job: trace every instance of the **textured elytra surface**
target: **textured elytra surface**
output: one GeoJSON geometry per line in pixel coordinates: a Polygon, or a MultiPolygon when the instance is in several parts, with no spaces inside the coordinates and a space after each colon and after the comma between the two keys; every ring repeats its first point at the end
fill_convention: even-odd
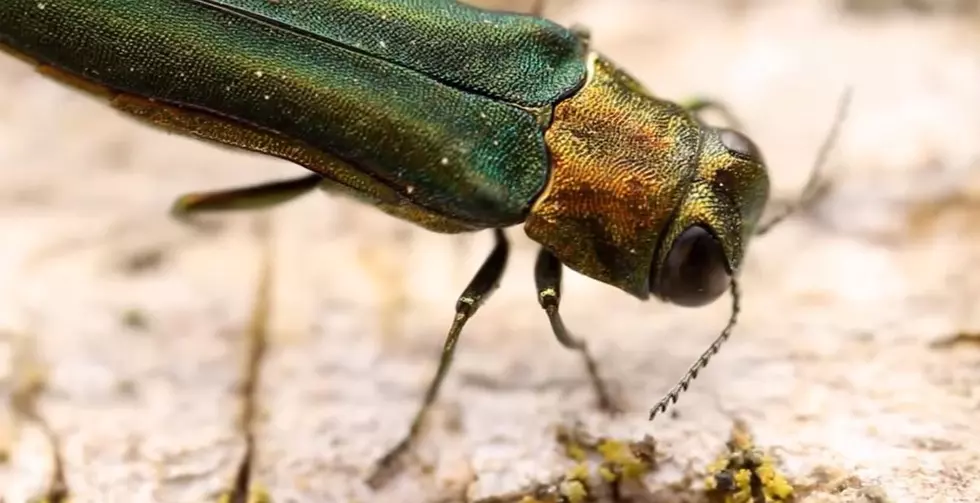
{"type": "MultiPolygon", "coordinates": [[[[479,228],[517,223],[545,181],[547,168],[541,128],[533,114],[508,103],[513,92],[494,91],[501,76],[550,67],[568,74],[561,81],[539,86],[544,95],[526,103],[534,106],[569,92],[585,75],[573,34],[554,25],[537,26],[514,16],[479,15],[480,11],[455,7],[476,29],[473,35],[505,45],[509,38],[483,33],[488,30],[523,32],[522,39],[536,41],[515,47],[511,57],[472,67],[470,76],[481,94],[447,84],[467,77],[440,75],[431,70],[434,58],[452,65],[452,59],[438,58],[439,47],[429,43],[414,51],[405,47],[411,39],[450,35],[449,16],[437,8],[424,8],[414,2],[392,1],[374,17],[354,13],[357,2],[328,2],[327,7],[296,1],[265,3],[262,9],[253,2],[208,2],[181,0],[155,0],[138,3],[87,1],[44,3],[16,0],[0,4],[0,44],[75,76],[80,76],[110,90],[207,111],[286,136],[370,171],[382,183],[407,187],[402,195],[437,213],[448,214],[479,228]],[[321,15],[341,18],[335,23],[313,22],[321,15]],[[363,47],[367,38],[375,38],[379,48],[363,47]],[[415,23],[418,17],[442,20],[434,23],[415,23]],[[387,149],[372,147],[383,140],[387,149]],[[329,29],[343,23],[345,30],[329,29]]],[[[457,58],[479,61],[489,58],[472,44],[459,43],[454,52],[457,58]]]]}
{"type": "MultiPolygon", "coordinates": [[[[629,407],[614,421],[596,413],[578,360],[555,343],[535,302],[530,274],[534,248],[517,233],[511,268],[503,284],[466,333],[418,461],[384,493],[370,494],[360,482],[371,461],[403,433],[431,371],[456,297],[489,248],[490,236],[448,237],[420,232],[348,202],[311,196],[270,214],[276,261],[270,344],[259,385],[254,480],[278,501],[470,501],[560,474],[568,465],[556,448],[550,427],[579,419],[593,432],[636,438],[653,433],[669,458],[649,482],[652,487],[707,465],[722,448],[734,417],[745,418],[761,446],[774,448],[791,480],[838,479],[806,501],[865,501],[883,493],[895,501],[976,501],[979,435],[976,424],[980,353],[977,343],[980,240],[975,222],[980,184],[977,163],[980,21],[896,10],[879,17],[836,12],[823,2],[578,2],[548,8],[560,21],[591,26],[596,46],[664,96],[678,98],[699,91],[728,100],[772,165],[775,192],[789,195],[799,189],[844,85],[854,86],[853,106],[832,161],[838,182],[828,201],[810,217],[793,220],[750,247],[744,270],[745,314],[733,338],[676,407],[678,417],[646,422],[646,408],[667,389],[725,321],[725,302],[694,312],[639,301],[569,273],[563,302],[568,325],[589,340],[629,407]]],[[[0,285],[4,392],[42,375],[47,386],[36,398],[36,412],[56,434],[66,484],[77,502],[211,501],[230,484],[244,447],[236,423],[248,321],[256,287],[261,247],[247,215],[221,218],[222,230],[210,234],[184,229],[164,217],[171,199],[182,191],[252,182],[296,173],[290,165],[224,151],[143,128],[43,79],[11,59],[0,59],[0,233],[0,285]]],[[[0,474],[4,500],[17,503],[46,490],[52,466],[48,436],[8,408],[1,408],[0,437],[8,454],[0,474]]]]}
{"type": "Polygon", "coordinates": [[[212,4],[228,7],[248,16],[256,16],[357,49],[432,76],[443,82],[504,101],[529,106],[546,106],[565,95],[583,80],[585,69],[582,60],[582,46],[572,33],[549,22],[499,11],[479,10],[452,0],[336,0],[329,2],[302,0],[212,0],[212,4]]]}

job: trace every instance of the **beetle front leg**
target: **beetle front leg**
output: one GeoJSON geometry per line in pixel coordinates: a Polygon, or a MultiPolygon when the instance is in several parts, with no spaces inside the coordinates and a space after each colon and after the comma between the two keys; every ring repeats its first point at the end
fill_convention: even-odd
{"type": "Polygon", "coordinates": [[[742,125],[740,120],[731,112],[726,104],[718,100],[702,96],[695,96],[679,102],[679,105],[693,115],[699,121],[704,123],[703,114],[709,111],[713,111],[721,115],[731,128],[742,131],[742,125]]]}
{"type": "MultiPolygon", "coordinates": [[[[583,45],[588,48],[591,42],[591,30],[585,25],[575,23],[568,28],[575,36],[579,38],[583,45]]],[[[533,0],[528,12],[530,15],[541,18],[545,18],[544,14],[545,8],[547,4],[546,0],[533,0]]]]}
{"type": "Polygon", "coordinates": [[[472,317],[498,286],[509,256],[509,242],[501,229],[495,229],[495,247],[457,301],[453,322],[446,338],[438,368],[426,391],[422,404],[415,415],[408,434],[404,437],[378,461],[376,468],[367,481],[370,486],[376,488],[384,484],[397,469],[400,457],[408,451],[419,436],[429,409],[436,398],[441,385],[451,364],[460,333],[467,321],[472,317]]]}
{"type": "Polygon", "coordinates": [[[298,178],[265,183],[252,186],[186,194],[178,198],[171,207],[171,214],[179,220],[185,221],[195,214],[224,211],[265,209],[288,201],[308,192],[323,182],[323,178],[319,175],[313,174],[298,178]]]}
{"type": "Polygon", "coordinates": [[[567,330],[559,313],[562,265],[554,255],[542,248],[538,255],[535,266],[535,281],[537,289],[539,303],[548,316],[554,335],[563,346],[579,353],[584,362],[601,409],[613,413],[620,410],[611,396],[606,385],[599,375],[597,364],[589,351],[585,342],[572,336],[567,330]]]}

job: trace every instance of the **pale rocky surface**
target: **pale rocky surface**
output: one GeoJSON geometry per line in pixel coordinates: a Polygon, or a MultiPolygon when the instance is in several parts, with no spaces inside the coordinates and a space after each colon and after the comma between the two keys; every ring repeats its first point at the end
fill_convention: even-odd
{"type": "MultiPolygon", "coordinates": [[[[467,502],[550,479],[571,466],[554,443],[554,427],[580,421],[590,432],[633,438],[654,434],[665,459],[649,483],[654,488],[703,468],[721,449],[735,418],[745,419],[760,445],[775,450],[788,477],[804,482],[823,470],[853,478],[851,489],[817,492],[808,501],[870,501],[882,493],[895,502],[970,502],[980,497],[980,343],[940,344],[956,335],[980,333],[980,61],[980,19],[966,15],[970,2],[935,2],[936,13],[891,8],[857,17],[818,1],[554,1],[547,12],[558,21],[590,26],[595,45],[664,97],[710,94],[727,100],[764,151],[780,196],[798,192],[845,85],[855,88],[850,115],[831,159],[838,185],[825,204],[753,244],[743,274],[744,313],[736,334],[676,407],[678,415],[647,422],[645,413],[719,331],[729,310],[725,300],[697,311],[644,302],[572,273],[566,274],[565,321],[588,340],[628,408],[613,420],[597,411],[578,359],[555,343],[534,298],[531,271],[535,246],[514,228],[514,255],[503,285],[467,329],[414,466],[379,494],[361,483],[372,462],[404,432],[437,359],[454,302],[491,243],[490,235],[444,236],[426,233],[346,200],[310,196],[270,213],[275,264],[272,323],[258,391],[254,480],[278,502],[467,502]]],[[[218,232],[198,232],[167,219],[168,205],[180,192],[242,184],[301,172],[289,164],[228,151],[150,130],[35,74],[25,65],[5,56],[0,61],[0,386],[10,406],[0,410],[0,500],[19,503],[50,491],[53,438],[15,406],[31,381],[45,383],[33,408],[54,435],[72,502],[213,502],[230,485],[245,447],[237,422],[250,312],[255,295],[262,245],[254,230],[255,215],[222,216],[218,232]]],[[[687,493],[665,491],[645,501],[671,501],[687,493]]]]}

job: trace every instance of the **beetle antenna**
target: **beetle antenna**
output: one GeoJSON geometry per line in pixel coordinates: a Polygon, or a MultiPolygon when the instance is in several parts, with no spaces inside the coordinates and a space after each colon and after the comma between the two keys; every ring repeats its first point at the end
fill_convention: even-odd
{"type": "Polygon", "coordinates": [[[852,92],[852,87],[848,86],[840,97],[836,114],[830,129],[818,151],[812,167],[810,176],[800,196],[794,201],[783,205],[777,212],[757,226],[755,234],[760,235],[764,234],[793,214],[800,210],[808,207],[826,193],[830,184],[824,172],[828,155],[835,145],[842,125],[846,117],[846,113],[850,103],[852,92]]]}
{"type": "Polygon", "coordinates": [[[712,356],[716,354],[724,342],[728,340],[736,324],[738,315],[740,311],[740,292],[737,279],[733,276],[730,289],[732,300],[731,313],[727,324],[721,333],[699,357],[680,380],[674,386],[650,411],[649,419],[653,420],[657,415],[666,411],[670,405],[677,402],[679,395],[687,390],[693,380],[697,378],[700,371],[706,367],[712,356]]]}

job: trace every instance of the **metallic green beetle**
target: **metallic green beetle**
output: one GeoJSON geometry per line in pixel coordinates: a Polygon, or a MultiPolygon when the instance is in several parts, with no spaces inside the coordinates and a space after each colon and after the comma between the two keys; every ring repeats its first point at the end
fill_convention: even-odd
{"type": "MultiPolygon", "coordinates": [[[[448,0],[5,0],[0,3],[0,47],[37,65],[43,73],[105,98],[113,107],[167,130],[292,161],[315,174],[253,187],[184,195],[174,206],[177,215],[279,204],[317,187],[354,196],[390,214],[434,231],[450,233],[494,229],[497,245],[459,299],[440,364],[408,434],[379,464],[378,475],[411,445],[447,371],[460,330],[498,284],[510,250],[501,228],[520,224],[542,247],[535,269],[538,297],[561,344],[582,354],[603,409],[614,408],[584,343],[568,334],[558,313],[562,265],[645,300],[651,296],[682,306],[706,305],[731,288],[734,312],[725,330],[670,393],[653,408],[650,418],[676,400],[731,332],[738,308],[737,273],[751,238],[791,211],[791,206],[768,223],[759,221],[769,198],[769,177],[761,155],[752,141],[733,129],[709,127],[698,113],[719,104],[704,100],[683,106],[656,98],[629,75],[589,48],[587,35],[535,16],[486,11],[448,0]]],[[[810,183],[805,193],[812,196],[819,184],[810,183]]]]}

